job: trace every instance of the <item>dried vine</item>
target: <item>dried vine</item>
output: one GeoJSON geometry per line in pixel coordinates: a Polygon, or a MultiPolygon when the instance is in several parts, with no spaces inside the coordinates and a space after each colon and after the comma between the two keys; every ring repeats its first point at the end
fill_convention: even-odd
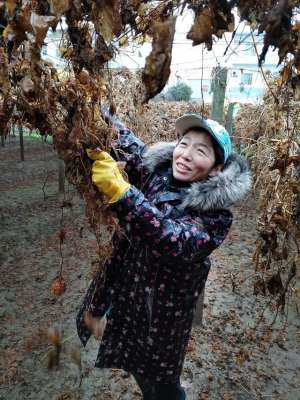
{"type": "MultiPolygon", "coordinates": [[[[143,115],[147,115],[147,101],[162,90],[169,77],[176,16],[187,8],[194,12],[194,21],[187,36],[196,45],[204,42],[208,49],[212,49],[214,37],[219,38],[227,31],[234,32],[234,19],[233,8],[237,7],[241,18],[265,34],[263,50],[258,59],[261,65],[270,46],[278,49],[279,63],[284,62],[284,82],[289,82],[299,94],[300,46],[300,24],[292,18],[299,10],[299,2],[294,0],[270,0],[266,1],[250,0],[183,0],[169,1],[115,0],[111,1],[41,0],[9,0],[0,2],[0,130],[2,135],[7,136],[12,123],[18,122],[31,128],[38,129],[41,135],[51,135],[59,156],[65,162],[67,179],[75,185],[86,202],[89,221],[95,232],[102,261],[110,253],[102,244],[101,224],[116,225],[104,202],[92,185],[90,178],[91,163],[85,152],[86,147],[99,147],[105,150],[111,150],[114,133],[103,120],[100,111],[100,105],[103,100],[116,103],[120,112],[123,95],[113,95],[111,73],[107,69],[107,62],[113,58],[119,47],[138,38],[140,43],[150,37],[152,41],[152,50],[139,77],[132,96],[136,113],[132,113],[129,123],[142,125],[143,115]],[[41,59],[41,50],[49,28],[54,31],[64,16],[68,28],[61,39],[61,52],[68,65],[69,71],[65,76],[59,75],[54,66],[41,59]]],[[[279,189],[284,193],[290,193],[293,200],[298,191],[286,182],[297,162],[292,153],[294,136],[289,125],[290,134],[286,142],[272,142],[270,153],[281,162],[273,189],[275,195],[279,189]]],[[[274,223],[292,228],[293,202],[283,197],[280,204],[274,200],[267,214],[262,216],[262,220],[274,223]]],[[[273,244],[274,228],[265,232],[266,240],[273,244]]],[[[263,192],[262,197],[268,202],[271,189],[263,192]]],[[[276,131],[270,132],[269,138],[277,140],[276,131]]],[[[273,249],[267,251],[271,258],[278,252],[273,249]]],[[[283,230],[287,240],[291,233],[283,230]]]]}
{"type": "Polygon", "coordinates": [[[282,86],[282,79],[273,80],[269,78],[268,84],[270,88],[260,106],[245,106],[240,112],[236,119],[236,135],[239,146],[247,155],[250,160],[255,181],[254,188],[259,198],[258,238],[253,260],[256,277],[254,285],[255,294],[270,295],[274,297],[278,309],[285,310],[288,296],[296,294],[295,288],[296,278],[300,271],[300,118],[300,102],[295,100],[293,90],[290,82],[282,86]]]}

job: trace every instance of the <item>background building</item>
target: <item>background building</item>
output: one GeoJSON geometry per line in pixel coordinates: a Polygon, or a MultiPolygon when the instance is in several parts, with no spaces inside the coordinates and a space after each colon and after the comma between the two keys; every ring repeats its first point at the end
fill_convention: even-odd
{"type": "MultiPolygon", "coordinates": [[[[255,46],[254,46],[250,28],[245,24],[241,23],[233,39],[231,33],[227,33],[220,39],[215,42],[211,51],[207,51],[200,46],[191,47],[191,41],[186,39],[187,30],[181,28],[186,25],[181,23],[175,35],[172,63],[172,72],[167,86],[174,85],[179,79],[188,84],[193,89],[192,99],[198,101],[202,101],[202,95],[205,102],[211,102],[212,98],[212,83],[214,68],[217,66],[228,68],[227,81],[226,98],[227,102],[249,102],[254,103],[260,100],[264,93],[266,85],[261,70],[258,66],[258,58],[255,47],[260,55],[263,45],[263,35],[254,35],[255,46]]],[[[269,50],[262,68],[265,74],[270,73],[274,74],[280,72],[277,67],[278,59],[277,51],[273,52],[269,50]]]]}

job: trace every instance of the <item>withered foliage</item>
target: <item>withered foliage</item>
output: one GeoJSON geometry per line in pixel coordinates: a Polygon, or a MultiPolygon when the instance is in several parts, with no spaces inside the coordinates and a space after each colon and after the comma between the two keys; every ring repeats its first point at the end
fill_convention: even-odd
{"type": "Polygon", "coordinates": [[[224,32],[233,32],[235,28],[234,21],[233,8],[237,7],[241,19],[250,23],[252,27],[257,28],[259,33],[264,33],[264,44],[262,52],[259,57],[259,65],[263,64],[267,52],[271,46],[278,49],[279,60],[278,64],[282,63],[285,56],[289,53],[294,56],[293,62],[299,73],[300,63],[299,38],[300,38],[299,23],[292,20],[293,14],[300,13],[300,5],[298,0],[233,0],[229,2],[226,0],[207,0],[205,1],[186,1],[183,3],[193,10],[195,14],[194,22],[187,36],[189,39],[193,40],[193,45],[204,43],[209,50],[212,48],[214,36],[221,38],[224,32]]]}
{"type": "MultiPolygon", "coordinates": [[[[183,12],[186,7],[194,10],[194,22],[188,34],[194,45],[204,43],[211,50],[215,37],[220,38],[225,31],[234,31],[233,7],[237,6],[242,20],[246,20],[265,34],[264,50],[259,59],[262,63],[269,46],[279,49],[279,63],[289,53],[290,59],[284,70],[285,81],[292,85],[294,91],[299,90],[300,49],[300,25],[291,18],[299,7],[298,0],[270,0],[266,1],[250,0],[186,0],[182,1],[114,0],[90,1],[64,0],[8,0],[0,2],[0,132],[6,137],[13,122],[39,130],[42,135],[51,135],[59,156],[65,162],[67,179],[73,183],[86,201],[89,220],[95,231],[102,260],[110,254],[102,244],[100,224],[115,225],[115,221],[107,210],[105,203],[91,183],[90,174],[91,163],[86,154],[86,147],[97,147],[110,151],[115,133],[103,120],[100,111],[101,102],[108,102],[112,110],[117,110],[121,118],[145,138],[149,136],[148,142],[153,141],[154,135],[167,140],[172,134],[170,127],[175,118],[183,111],[195,110],[188,104],[186,109],[171,105],[166,111],[161,105],[142,105],[162,90],[169,76],[176,15],[183,12]],[[107,62],[113,58],[119,44],[124,45],[132,39],[139,39],[140,44],[148,37],[152,38],[152,50],[146,61],[144,70],[129,84],[128,72],[122,71],[119,76],[132,90],[129,100],[125,90],[114,92],[114,86],[118,79],[108,70],[107,62]],[[52,64],[41,59],[41,50],[49,29],[55,30],[64,16],[68,28],[61,39],[60,52],[68,64],[68,73],[64,75],[58,73],[52,64]],[[127,106],[128,101],[132,101],[132,107],[127,106]]],[[[294,167],[298,162],[285,154],[291,150],[291,139],[285,144],[271,147],[273,152],[279,152],[282,164],[277,189],[282,186],[290,173],[283,172],[294,167]]],[[[276,207],[276,214],[290,219],[290,208],[286,213],[284,208],[276,207]]]]}
{"type": "Polygon", "coordinates": [[[280,64],[288,52],[293,51],[293,42],[291,33],[292,3],[286,0],[279,0],[278,4],[274,5],[274,7],[269,11],[264,19],[260,23],[258,31],[259,33],[266,32],[264,39],[264,44],[262,52],[259,58],[259,65],[261,65],[270,46],[278,47],[279,51],[279,62],[280,64]]]}
{"type": "Polygon", "coordinates": [[[163,22],[156,22],[153,26],[150,33],[153,38],[152,51],[147,58],[142,77],[144,83],[146,88],[146,94],[142,102],[146,102],[160,92],[164,87],[170,75],[170,70],[172,47],[173,40],[175,32],[176,17],[170,17],[169,19],[163,22]]]}
{"type": "Polygon", "coordinates": [[[203,43],[205,43],[208,49],[211,50],[213,43],[213,35],[221,38],[224,32],[232,32],[234,29],[234,17],[232,11],[232,5],[225,0],[213,0],[206,2],[191,2],[191,7],[195,13],[195,20],[186,38],[193,40],[193,45],[197,45],[203,43]]]}
{"type": "Polygon", "coordinates": [[[140,101],[143,91],[143,87],[141,84],[141,73],[134,73],[123,67],[122,69],[108,72],[109,76],[109,84],[108,88],[109,96],[118,101],[113,104],[114,112],[125,125],[136,133],[145,143],[149,144],[160,141],[169,141],[176,140],[176,136],[174,124],[176,119],[186,112],[198,112],[208,117],[209,113],[209,109],[207,105],[203,106],[198,103],[192,102],[176,102],[164,101],[163,99],[157,100],[152,100],[141,106],[140,101]]]}
{"type": "Polygon", "coordinates": [[[253,260],[256,274],[255,293],[270,294],[277,297],[278,304],[283,310],[286,303],[286,296],[292,292],[296,277],[300,275],[300,139],[299,135],[300,127],[300,101],[295,99],[293,89],[290,83],[283,86],[282,78],[269,81],[269,89],[261,105],[244,106],[239,113],[235,122],[235,133],[237,142],[241,149],[248,155],[254,175],[254,192],[258,194],[260,213],[258,221],[258,238],[253,260]]]}
{"type": "Polygon", "coordinates": [[[62,334],[59,328],[55,326],[48,328],[47,334],[47,338],[49,342],[49,343],[53,345],[53,347],[48,354],[48,369],[52,369],[59,366],[61,353],[62,349],[62,334]]]}

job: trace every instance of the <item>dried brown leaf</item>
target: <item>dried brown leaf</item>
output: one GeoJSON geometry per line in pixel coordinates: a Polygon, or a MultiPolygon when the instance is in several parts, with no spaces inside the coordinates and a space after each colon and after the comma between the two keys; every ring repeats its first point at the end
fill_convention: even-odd
{"type": "Polygon", "coordinates": [[[51,13],[57,16],[64,14],[67,10],[68,11],[71,5],[71,0],[48,0],[49,6],[50,4],[50,9],[51,13]]]}
{"type": "Polygon", "coordinates": [[[224,32],[228,31],[231,32],[234,30],[234,17],[231,11],[231,6],[226,2],[211,2],[208,7],[203,8],[196,11],[195,15],[195,19],[193,24],[190,30],[187,35],[187,38],[193,40],[193,45],[197,45],[203,43],[205,43],[209,51],[212,47],[213,34],[219,38],[221,38],[224,32]]]}
{"type": "Polygon", "coordinates": [[[293,52],[293,45],[290,34],[291,29],[292,7],[287,0],[279,0],[277,4],[273,7],[268,10],[263,19],[259,27],[258,32],[260,33],[265,32],[264,39],[264,45],[261,53],[259,59],[259,66],[264,62],[266,54],[270,46],[278,47],[279,61],[280,64],[288,52],[293,52]]]}
{"type": "Polygon", "coordinates": [[[82,365],[81,360],[81,353],[79,349],[75,348],[71,350],[71,358],[73,362],[77,365],[80,370],[82,365]]]}
{"type": "Polygon", "coordinates": [[[272,295],[276,295],[282,293],[283,289],[283,285],[281,277],[279,272],[277,273],[267,280],[266,284],[269,291],[272,295]]]}
{"type": "Polygon", "coordinates": [[[105,316],[101,318],[93,317],[91,313],[89,312],[85,312],[84,317],[84,321],[87,327],[91,332],[93,335],[97,340],[101,340],[102,337],[106,326],[107,321],[106,316],[105,316]]]}
{"type": "Polygon", "coordinates": [[[40,45],[42,45],[46,35],[49,28],[49,27],[53,25],[57,18],[58,17],[52,16],[43,16],[36,14],[33,10],[30,17],[30,22],[32,27],[36,42],[40,45]]]}
{"type": "Polygon", "coordinates": [[[212,11],[208,8],[206,8],[200,13],[195,16],[195,20],[190,30],[187,35],[187,38],[193,40],[193,45],[197,45],[205,42],[210,50],[212,46],[212,35],[214,31],[212,11]]]}
{"type": "Polygon", "coordinates": [[[9,79],[8,70],[7,58],[5,53],[3,47],[0,47],[0,92],[1,92],[5,95],[7,95],[10,90],[11,87],[9,79]]]}
{"type": "Polygon", "coordinates": [[[17,5],[17,2],[14,0],[6,0],[6,8],[8,16],[11,18],[13,17],[15,9],[17,5]]]}
{"type": "Polygon", "coordinates": [[[171,17],[166,20],[167,21],[154,23],[151,32],[153,39],[152,46],[152,50],[150,54],[147,58],[142,77],[146,90],[143,101],[146,102],[160,92],[164,87],[169,77],[173,39],[174,38],[175,30],[176,17],[171,17]]]}
{"type": "Polygon", "coordinates": [[[48,362],[47,366],[50,370],[54,368],[59,366],[60,358],[60,352],[58,352],[54,349],[50,351],[48,355],[48,362]]]}
{"type": "Polygon", "coordinates": [[[101,2],[100,8],[98,2],[93,2],[92,11],[92,17],[97,33],[101,34],[105,41],[110,42],[114,36],[118,36],[121,32],[122,27],[120,11],[121,7],[119,0],[107,1],[109,0],[105,0],[101,2]]]}
{"type": "Polygon", "coordinates": [[[284,84],[290,79],[292,74],[292,70],[291,65],[286,65],[288,66],[285,66],[283,70],[281,72],[281,83],[284,84]]]}

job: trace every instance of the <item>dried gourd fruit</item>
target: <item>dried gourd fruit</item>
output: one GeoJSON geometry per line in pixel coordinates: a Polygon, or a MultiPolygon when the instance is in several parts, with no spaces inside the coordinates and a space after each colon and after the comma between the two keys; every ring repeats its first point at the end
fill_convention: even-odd
{"type": "Polygon", "coordinates": [[[66,290],[66,283],[63,277],[59,276],[53,280],[51,287],[53,294],[56,294],[54,295],[59,296],[63,294],[66,290]]]}

